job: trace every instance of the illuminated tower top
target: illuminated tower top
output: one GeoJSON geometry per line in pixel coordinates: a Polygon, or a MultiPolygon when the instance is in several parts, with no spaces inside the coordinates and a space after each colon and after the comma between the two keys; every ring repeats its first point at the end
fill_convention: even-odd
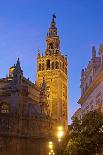
{"type": "Polygon", "coordinates": [[[60,50],[60,40],[58,34],[55,20],[56,16],[54,15],[53,15],[49,30],[48,31],[46,38],[46,48],[45,53],[44,55],[40,55],[40,51],[38,49],[37,62],[37,77],[36,81],[37,85],[43,88],[45,88],[45,83],[46,85],[46,90],[48,107],[48,111],[50,115],[55,121],[55,125],[59,125],[61,124],[66,130],[68,126],[68,65],[67,58],[65,55],[64,56],[60,50]],[[43,85],[42,83],[43,81],[43,85]]]}
{"type": "Polygon", "coordinates": [[[57,54],[55,55],[60,54],[60,42],[59,37],[57,33],[57,29],[55,20],[56,16],[54,15],[53,15],[49,30],[48,30],[46,38],[46,48],[45,55],[52,55],[57,54]]]}

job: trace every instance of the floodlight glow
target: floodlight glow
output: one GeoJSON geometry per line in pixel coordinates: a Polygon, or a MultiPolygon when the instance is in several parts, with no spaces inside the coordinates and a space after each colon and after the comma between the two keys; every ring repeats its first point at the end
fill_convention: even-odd
{"type": "Polygon", "coordinates": [[[60,131],[64,130],[63,129],[63,127],[59,126],[58,129],[60,131]]]}
{"type": "Polygon", "coordinates": [[[52,141],[51,142],[50,140],[49,145],[52,145],[52,141]]]}
{"type": "Polygon", "coordinates": [[[53,150],[50,151],[53,153],[53,150]]]}
{"type": "Polygon", "coordinates": [[[51,140],[49,143],[49,149],[52,149],[53,148],[53,144],[51,140]]]}

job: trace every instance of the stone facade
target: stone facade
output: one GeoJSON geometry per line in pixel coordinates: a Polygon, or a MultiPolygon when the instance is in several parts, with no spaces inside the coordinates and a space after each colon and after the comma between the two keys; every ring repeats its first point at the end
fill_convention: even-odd
{"type": "Polygon", "coordinates": [[[67,58],[61,54],[60,49],[60,41],[57,35],[57,30],[56,25],[54,20],[55,16],[53,17],[50,28],[46,38],[47,47],[46,48],[45,55],[41,56],[39,52],[37,58],[37,78],[36,83],[32,83],[29,79],[24,78],[23,72],[21,68],[19,58],[16,64],[9,69],[9,74],[7,78],[0,79],[0,155],[48,155],[48,141],[49,141],[57,136],[56,131],[58,125],[62,125],[66,131],[68,123],[68,106],[67,108],[68,102],[68,93],[67,62],[67,58]]]}
{"type": "Polygon", "coordinates": [[[61,54],[60,47],[60,40],[58,35],[55,21],[54,17],[53,17],[49,30],[46,37],[46,49],[44,55],[40,55],[40,53],[38,50],[37,63],[37,80],[36,82],[38,86],[40,86],[42,82],[43,77],[44,78],[46,83],[47,89],[47,99],[49,107],[49,112],[50,116],[58,122],[58,124],[62,124],[63,125],[65,129],[67,129],[68,123],[68,68],[67,57],[61,54]]]}
{"type": "Polygon", "coordinates": [[[92,56],[91,60],[90,60],[88,65],[87,68],[83,69],[82,68],[81,75],[81,86],[80,84],[81,92],[81,96],[78,102],[80,104],[81,108],[80,112],[79,114],[82,119],[83,115],[84,115],[90,111],[95,110],[101,110],[99,111],[103,112],[103,45],[101,45],[99,49],[99,56],[96,56],[96,50],[94,46],[92,48],[92,56]]]}
{"type": "Polygon", "coordinates": [[[48,140],[49,139],[51,134],[50,131],[52,131],[52,126],[53,124],[51,119],[49,115],[48,114],[48,106],[45,91],[44,83],[43,82],[41,88],[40,88],[35,84],[34,84],[23,76],[23,73],[21,69],[19,60],[18,58],[17,64],[11,68],[10,69],[9,76],[6,78],[0,79],[0,155],[35,155],[33,154],[40,155],[44,155],[48,154],[47,148],[46,148],[48,140]]]}

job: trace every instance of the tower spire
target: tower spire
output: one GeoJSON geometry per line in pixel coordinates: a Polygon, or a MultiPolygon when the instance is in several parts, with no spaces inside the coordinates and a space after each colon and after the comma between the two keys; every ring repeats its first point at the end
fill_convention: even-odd
{"type": "Polygon", "coordinates": [[[54,28],[52,27],[56,27],[56,22],[55,21],[56,15],[54,14],[53,13],[52,18],[51,27],[54,28]]]}
{"type": "Polygon", "coordinates": [[[57,36],[57,31],[56,24],[55,20],[56,16],[54,13],[52,16],[52,20],[50,26],[48,34],[49,37],[57,36]]]}
{"type": "Polygon", "coordinates": [[[17,64],[16,62],[14,73],[18,74],[19,72],[19,74],[23,75],[23,71],[22,71],[19,58],[17,60],[17,64]]]}
{"type": "Polygon", "coordinates": [[[56,16],[54,13],[52,16],[52,20],[50,24],[50,27],[47,33],[46,42],[47,45],[46,48],[45,54],[48,55],[60,54],[60,42],[59,37],[57,33],[57,29],[55,20],[56,16]]]}

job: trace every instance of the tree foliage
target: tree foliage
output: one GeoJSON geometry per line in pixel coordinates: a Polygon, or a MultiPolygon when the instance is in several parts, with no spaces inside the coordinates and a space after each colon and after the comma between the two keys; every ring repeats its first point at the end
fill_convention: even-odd
{"type": "Polygon", "coordinates": [[[99,112],[99,113],[95,111],[91,111],[93,112],[90,112],[83,117],[82,121],[83,122],[79,121],[76,117],[72,124],[70,128],[69,127],[70,131],[68,132],[69,134],[67,136],[67,144],[65,148],[64,154],[67,155],[93,155],[98,152],[101,152],[103,149],[103,114],[99,112]]]}

